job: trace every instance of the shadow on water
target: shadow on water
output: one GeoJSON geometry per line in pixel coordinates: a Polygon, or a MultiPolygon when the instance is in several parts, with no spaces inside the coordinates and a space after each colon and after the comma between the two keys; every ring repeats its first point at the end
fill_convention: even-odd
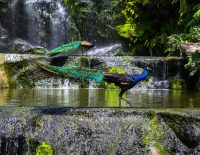
{"type": "MultiPolygon", "coordinates": [[[[119,97],[118,99],[119,90],[117,89],[57,89],[17,89],[19,90],[13,89],[2,89],[0,92],[0,106],[37,106],[60,107],[119,107],[119,97]]],[[[196,108],[200,107],[199,102],[200,104],[200,92],[183,91],[161,90],[148,90],[134,89],[126,93],[124,97],[126,99],[121,101],[121,106],[124,107],[150,108],[196,108]]]]}

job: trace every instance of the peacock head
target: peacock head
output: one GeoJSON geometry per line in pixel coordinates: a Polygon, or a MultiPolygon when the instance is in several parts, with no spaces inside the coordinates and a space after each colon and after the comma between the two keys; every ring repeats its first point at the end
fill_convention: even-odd
{"type": "Polygon", "coordinates": [[[153,71],[152,68],[147,66],[146,69],[146,70],[151,71],[153,71]]]}
{"type": "Polygon", "coordinates": [[[148,66],[144,68],[150,73],[153,73],[153,69],[150,67],[148,66]]]}
{"type": "Polygon", "coordinates": [[[87,47],[88,48],[92,48],[96,46],[96,40],[91,41],[93,42],[83,41],[81,42],[81,46],[87,47]]]}

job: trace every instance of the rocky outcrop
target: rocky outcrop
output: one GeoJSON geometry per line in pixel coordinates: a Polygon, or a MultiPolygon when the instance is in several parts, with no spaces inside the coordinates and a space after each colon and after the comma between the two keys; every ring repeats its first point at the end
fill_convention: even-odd
{"type": "Polygon", "coordinates": [[[200,51],[200,45],[198,43],[194,43],[190,42],[191,43],[186,43],[181,45],[181,46],[187,55],[191,55],[193,53],[197,51],[200,51]]]}
{"type": "Polygon", "coordinates": [[[13,50],[15,53],[24,54],[39,54],[44,55],[48,50],[40,46],[35,46],[29,43],[24,40],[18,39],[16,39],[13,43],[13,50]]]}
{"type": "Polygon", "coordinates": [[[33,1],[9,0],[6,2],[0,0],[0,18],[1,24],[4,29],[3,32],[0,25],[0,52],[9,53],[20,53],[16,50],[15,46],[17,41],[22,40],[27,43],[31,46],[36,47],[41,46],[45,48],[51,49],[65,43],[73,41],[78,39],[78,33],[74,30],[72,26],[73,22],[67,10],[63,5],[62,0],[54,1],[45,0],[37,1],[33,1]],[[5,44],[2,45],[1,42],[4,44],[8,35],[11,42],[10,47],[14,47],[9,49],[5,48],[5,44]]]}
{"type": "Polygon", "coordinates": [[[57,108],[24,108],[20,107],[10,108],[0,107],[0,148],[1,154],[35,154],[41,147],[45,147],[46,151],[53,152],[55,154],[103,154],[139,154],[152,154],[156,152],[159,154],[199,154],[200,141],[200,137],[199,133],[200,129],[200,119],[198,111],[189,111],[169,110],[125,109],[79,109],[57,108]]]}

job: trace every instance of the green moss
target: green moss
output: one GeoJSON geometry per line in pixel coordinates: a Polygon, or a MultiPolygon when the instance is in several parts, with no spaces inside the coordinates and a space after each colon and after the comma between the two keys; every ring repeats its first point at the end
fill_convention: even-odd
{"type": "Polygon", "coordinates": [[[20,87],[25,87],[29,88],[34,86],[33,77],[32,66],[30,65],[30,61],[26,60],[24,60],[24,61],[8,63],[4,63],[4,71],[5,71],[8,78],[9,87],[11,88],[20,87]]]}
{"type": "Polygon", "coordinates": [[[45,142],[42,142],[41,145],[38,146],[36,150],[36,155],[53,155],[53,151],[51,145],[45,142]]]}
{"type": "Polygon", "coordinates": [[[145,137],[145,142],[146,146],[149,146],[150,142],[150,137],[151,136],[147,135],[145,137]]]}
{"type": "Polygon", "coordinates": [[[90,65],[90,61],[89,58],[85,57],[81,57],[79,61],[80,61],[80,67],[89,67],[87,68],[91,67],[88,65],[90,65]]]}
{"type": "Polygon", "coordinates": [[[150,131],[148,135],[146,135],[145,140],[147,146],[155,147],[159,152],[162,155],[167,154],[166,150],[165,149],[163,144],[164,138],[164,134],[162,130],[160,129],[159,124],[157,117],[154,117],[150,122],[150,131]]]}
{"type": "Polygon", "coordinates": [[[185,81],[181,79],[175,79],[171,81],[170,84],[170,89],[179,90],[185,89],[186,88],[185,81]]]}
{"type": "Polygon", "coordinates": [[[40,125],[41,120],[41,116],[40,115],[36,115],[33,119],[33,123],[36,129],[39,130],[41,129],[41,123],[40,125]]]}
{"type": "Polygon", "coordinates": [[[27,49],[27,53],[35,54],[42,55],[43,55],[49,51],[43,48],[32,48],[28,50],[27,49]]]}
{"type": "Polygon", "coordinates": [[[112,73],[125,74],[125,70],[121,67],[117,67],[113,66],[112,67],[108,69],[108,73],[112,73]]]}
{"type": "Polygon", "coordinates": [[[13,64],[14,63],[5,63],[1,66],[5,72],[7,76],[8,82],[10,88],[15,88],[16,86],[16,82],[12,80],[13,75],[14,71],[14,68],[13,70],[11,69],[13,64]]]}

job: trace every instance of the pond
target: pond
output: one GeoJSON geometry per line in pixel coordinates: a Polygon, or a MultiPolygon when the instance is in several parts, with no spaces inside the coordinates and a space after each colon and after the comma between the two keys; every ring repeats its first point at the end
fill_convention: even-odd
{"type": "MultiPolygon", "coordinates": [[[[119,91],[118,89],[0,89],[0,106],[37,106],[60,107],[106,107],[119,107],[119,101],[118,97],[119,91]]],[[[121,100],[121,106],[124,107],[147,108],[200,108],[200,92],[188,91],[163,90],[156,90],[136,89],[132,89],[123,97],[127,100],[121,100]]]]}

